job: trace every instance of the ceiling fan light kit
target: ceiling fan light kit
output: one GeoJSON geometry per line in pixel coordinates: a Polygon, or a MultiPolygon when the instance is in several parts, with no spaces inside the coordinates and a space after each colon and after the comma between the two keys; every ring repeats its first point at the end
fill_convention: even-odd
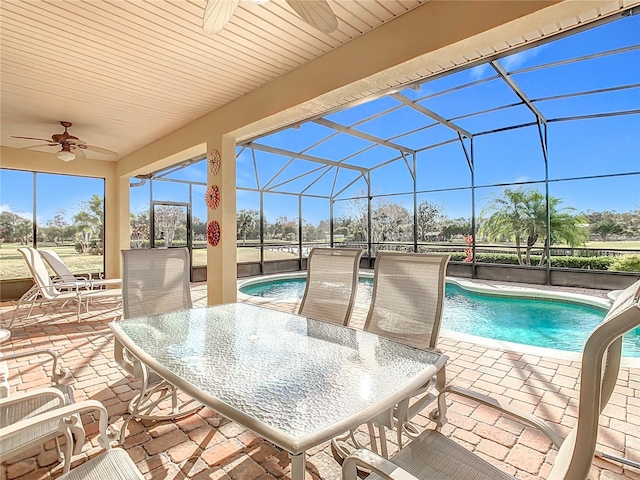
{"type": "Polygon", "coordinates": [[[56,153],[57,158],[63,161],[68,162],[73,160],[77,157],[74,153],[69,150],[68,150],[63,149],[56,153]]]}

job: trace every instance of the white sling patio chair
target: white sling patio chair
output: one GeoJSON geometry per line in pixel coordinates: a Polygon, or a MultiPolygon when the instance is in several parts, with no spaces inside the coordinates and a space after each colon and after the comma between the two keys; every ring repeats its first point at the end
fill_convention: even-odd
{"type": "Polygon", "coordinates": [[[542,420],[530,414],[502,404],[497,400],[470,390],[447,386],[438,398],[438,408],[433,417],[438,426],[436,430],[427,430],[388,460],[368,450],[357,450],[343,462],[343,479],[356,480],[357,467],[372,471],[369,480],[392,479],[426,479],[445,480],[468,479],[480,480],[495,479],[515,479],[440,433],[438,429],[446,423],[446,394],[454,393],[514,416],[518,420],[540,430],[559,449],[547,478],[551,480],[586,480],[589,476],[594,454],[632,465],[636,462],[609,456],[597,450],[599,416],[606,406],[615,388],[620,366],[622,346],[622,335],[640,326],[640,280],[621,293],[603,321],[590,335],[583,350],[577,423],[564,440],[542,420]]]}
{"type": "MultiPolygon", "coordinates": [[[[101,403],[94,400],[89,400],[50,410],[0,428],[0,444],[3,454],[9,446],[13,444],[16,438],[27,435],[37,436],[42,430],[52,430],[56,436],[66,436],[67,452],[69,461],[64,468],[64,474],[58,478],[62,480],[102,480],[106,479],[129,480],[144,480],[143,476],[126,452],[120,448],[111,448],[111,443],[117,439],[117,430],[107,425],[108,414],[105,408],[101,403]],[[70,471],[71,447],[74,443],[72,436],[72,428],[77,428],[70,419],[79,419],[81,414],[92,413],[98,413],[99,431],[98,443],[105,451],[70,471]]],[[[79,453],[84,443],[84,437],[80,440],[76,441],[74,450],[79,453]]]]}
{"type": "Polygon", "coordinates": [[[309,255],[307,265],[307,277],[304,295],[298,313],[304,316],[342,325],[348,324],[353,308],[358,285],[358,269],[363,249],[335,248],[313,248],[309,255]]]}
{"type": "MultiPolygon", "coordinates": [[[[381,252],[376,256],[372,297],[365,325],[364,330],[417,348],[434,349],[438,340],[444,305],[447,266],[450,259],[449,255],[398,253],[381,252]]],[[[394,410],[378,417],[369,422],[369,430],[373,448],[375,449],[375,437],[372,423],[378,426],[380,434],[380,448],[383,456],[387,457],[387,450],[385,428],[397,428],[397,439],[400,449],[403,444],[402,433],[414,436],[420,432],[409,421],[437,397],[438,391],[445,387],[446,378],[444,366],[438,373],[435,382],[431,382],[415,392],[411,399],[400,404],[394,410]]],[[[350,435],[352,443],[358,445],[354,437],[350,435]]],[[[334,441],[333,448],[339,448],[339,444],[334,441]]],[[[339,455],[344,456],[347,452],[343,450],[339,455]]]]}
{"type": "Polygon", "coordinates": [[[61,258],[56,251],[47,249],[40,249],[39,252],[55,273],[56,277],[52,281],[67,284],[77,284],[78,288],[93,289],[102,288],[108,286],[121,287],[122,283],[122,279],[111,279],[93,278],[92,273],[87,273],[86,276],[78,276],[71,272],[69,268],[61,258]]]}
{"type": "MultiPolygon", "coordinates": [[[[32,350],[30,351],[19,351],[4,355],[0,354],[0,428],[8,427],[18,422],[26,420],[42,413],[69,405],[74,403],[73,376],[66,370],[59,367],[59,356],[51,350],[32,350]],[[30,356],[29,365],[52,362],[50,379],[51,387],[10,395],[8,375],[8,361],[26,358],[30,356]]],[[[54,438],[59,461],[64,461],[64,468],[68,469],[70,464],[72,444],[66,443],[66,453],[62,453],[58,438],[60,434],[55,424],[48,423],[43,425],[37,430],[27,430],[19,432],[12,436],[10,440],[5,440],[1,433],[2,444],[0,450],[3,462],[8,460],[25,451],[42,444],[54,438]]],[[[84,442],[85,434],[78,417],[75,425],[70,426],[71,434],[81,446],[84,442]]],[[[79,453],[78,447],[74,453],[79,453]]]]}
{"type": "Polygon", "coordinates": [[[24,425],[45,413],[60,410],[69,404],[61,391],[55,388],[43,388],[0,399],[0,450],[2,454],[2,461],[6,461],[36,446],[41,445],[54,438],[59,461],[64,462],[64,471],[68,471],[70,466],[72,453],[79,454],[85,438],[85,433],[79,418],[75,419],[74,423],[70,423],[64,453],[63,453],[58,438],[65,433],[59,431],[57,423],[51,422],[39,424],[38,428],[31,428],[27,429],[15,428],[15,425],[24,425]]]}
{"type": "Polygon", "coordinates": [[[18,310],[23,303],[27,302],[31,303],[29,311],[27,316],[30,316],[34,305],[36,301],[42,302],[61,302],[65,304],[70,301],[75,301],[77,305],[77,320],[80,320],[81,305],[85,304],[88,311],[88,302],[92,300],[112,300],[121,298],[121,289],[87,290],[82,290],[78,289],[77,285],[60,282],[54,283],[50,277],[40,253],[34,248],[25,247],[17,249],[24,257],[34,281],[34,286],[21,297],[17,303],[11,320],[8,327],[11,328],[18,310]]]}
{"type": "MultiPolygon", "coordinates": [[[[123,250],[123,318],[154,315],[192,308],[190,289],[190,262],[189,253],[186,248],[173,248],[169,249],[147,249],[123,250]]],[[[131,418],[156,421],[178,418],[195,412],[203,406],[190,398],[181,401],[176,387],[160,377],[127,350],[118,340],[114,338],[114,352],[117,363],[136,380],[142,380],[140,391],[129,403],[130,416],[126,419],[121,431],[121,441],[123,441],[128,423],[131,418]],[[171,402],[170,409],[163,406],[167,400],[171,402]]]]}

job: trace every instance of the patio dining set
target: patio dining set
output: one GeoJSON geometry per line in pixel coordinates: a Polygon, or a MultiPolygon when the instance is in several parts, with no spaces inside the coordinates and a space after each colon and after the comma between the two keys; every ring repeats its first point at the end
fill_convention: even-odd
{"type": "MultiPolygon", "coordinates": [[[[445,374],[449,359],[438,347],[449,255],[379,253],[375,263],[373,291],[363,330],[350,325],[358,284],[358,271],[362,249],[316,248],[309,253],[305,292],[296,314],[243,303],[236,303],[194,308],[189,287],[189,252],[182,248],[123,251],[123,277],[114,281],[74,276],[55,253],[26,248],[21,250],[34,279],[34,286],[18,301],[15,312],[26,303],[45,302],[75,302],[77,316],[94,301],[109,299],[122,302],[122,316],[111,323],[115,361],[141,388],[131,400],[123,426],[110,425],[106,407],[94,399],[75,403],[71,372],[61,366],[56,352],[47,352],[53,363],[50,387],[18,394],[0,388],[0,447],[3,462],[37,445],[55,439],[64,478],[93,479],[111,478],[138,479],[145,478],[129,455],[121,446],[126,441],[129,420],[159,421],[186,417],[206,406],[289,453],[292,480],[305,479],[307,451],[329,441],[335,460],[342,464],[342,477],[347,480],[368,475],[370,479],[456,478],[493,479],[515,478],[441,433],[452,398],[471,400],[510,416],[547,437],[558,450],[547,479],[587,479],[595,456],[606,455],[597,449],[599,417],[614,393],[621,363],[623,334],[640,326],[640,280],[619,294],[604,320],[589,336],[582,357],[578,419],[570,434],[562,436],[544,420],[484,394],[460,386],[445,374]],[[72,469],[72,456],[80,451],[86,439],[81,417],[89,411],[99,418],[99,446],[105,451],[72,469]],[[429,407],[432,426],[423,429],[413,418],[429,407]],[[370,443],[363,445],[357,432],[366,427],[370,443]],[[43,262],[49,264],[58,277],[51,278],[43,262]],[[386,433],[393,432],[393,453],[386,433]]],[[[3,358],[1,364],[22,352],[12,352],[3,358]]],[[[626,459],[615,459],[636,468],[640,466],[626,459]]]]}

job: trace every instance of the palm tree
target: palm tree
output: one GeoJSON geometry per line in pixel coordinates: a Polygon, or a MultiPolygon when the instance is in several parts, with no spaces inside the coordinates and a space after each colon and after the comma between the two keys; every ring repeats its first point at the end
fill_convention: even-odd
{"type": "Polygon", "coordinates": [[[104,245],[104,199],[97,194],[93,194],[89,200],[81,203],[81,209],[77,214],[72,217],[74,224],[79,228],[83,238],[83,249],[88,250],[91,238],[99,237],[100,243],[99,250],[102,250],[102,245],[104,245]]]}
{"type": "MultiPolygon", "coordinates": [[[[544,240],[545,247],[550,245],[547,237],[546,218],[546,199],[545,195],[535,190],[519,187],[514,189],[510,188],[505,188],[500,196],[496,197],[484,207],[479,218],[480,231],[491,240],[502,239],[514,239],[518,261],[520,265],[531,265],[531,251],[537,242],[544,240]],[[525,254],[523,259],[522,250],[524,244],[525,254]]],[[[572,246],[584,243],[588,237],[588,232],[582,225],[584,220],[570,213],[574,208],[559,208],[562,201],[555,197],[549,196],[548,202],[549,206],[551,237],[551,244],[562,241],[572,246]]],[[[539,261],[540,266],[546,262],[546,247],[539,261]]]]}
{"type": "Polygon", "coordinates": [[[242,236],[243,240],[243,245],[247,244],[246,243],[246,238],[249,231],[254,229],[256,224],[255,211],[240,210],[237,215],[237,233],[242,236]]]}

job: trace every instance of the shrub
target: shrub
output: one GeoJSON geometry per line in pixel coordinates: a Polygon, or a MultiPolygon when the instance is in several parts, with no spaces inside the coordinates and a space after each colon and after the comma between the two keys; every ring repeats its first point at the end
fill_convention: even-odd
{"type": "Polygon", "coordinates": [[[640,272],[640,255],[636,254],[627,254],[616,258],[609,266],[608,269],[613,271],[634,272],[640,272]]]}
{"type": "MultiPolygon", "coordinates": [[[[597,257],[559,256],[551,256],[551,267],[564,268],[604,270],[612,270],[611,265],[616,261],[614,257],[601,256],[597,257]]],[[[478,253],[476,256],[476,262],[481,263],[485,263],[509,265],[518,265],[517,255],[513,254],[485,253],[478,253]]],[[[465,255],[463,252],[451,252],[451,261],[464,261],[465,255]]],[[[531,255],[531,262],[532,266],[537,266],[540,260],[540,255],[531,255]]],[[[625,270],[628,271],[640,271],[640,270],[625,270]]]]}

